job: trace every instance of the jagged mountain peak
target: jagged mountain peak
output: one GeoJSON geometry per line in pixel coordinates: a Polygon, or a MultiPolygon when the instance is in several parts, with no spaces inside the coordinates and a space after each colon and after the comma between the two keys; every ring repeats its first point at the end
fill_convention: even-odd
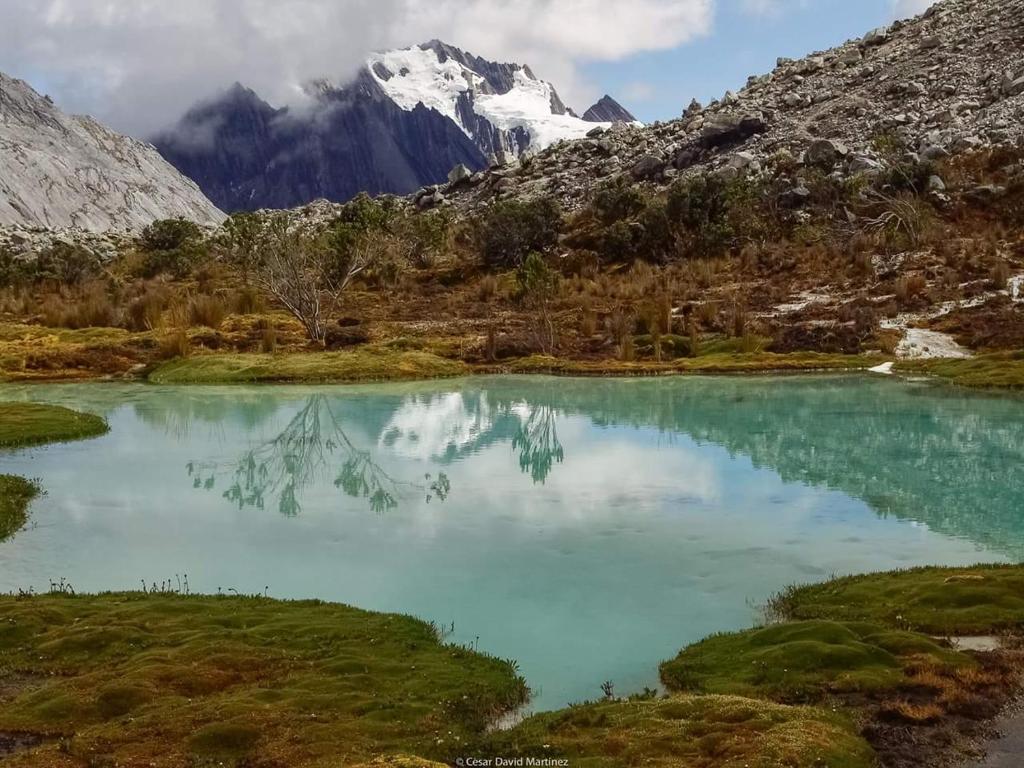
{"type": "Polygon", "coordinates": [[[372,53],[354,77],[342,82],[322,77],[303,84],[303,91],[319,109],[276,109],[239,83],[216,99],[191,109],[175,128],[154,141],[174,165],[192,177],[220,205],[228,210],[296,206],[321,198],[340,202],[360,192],[405,194],[425,185],[444,182],[455,165],[464,165],[474,172],[542,150],[562,140],[583,138],[596,124],[581,119],[565,106],[553,85],[538,78],[526,64],[493,62],[436,39],[412,47],[372,53]]]}
{"type": "Polygon", "coordinates": [[[137,230],[158,219],[181,216],[200,223],[218,223],[224,215],[204,196],[196,184],[179,173],[151,145],[114,132],[90,117],[64,114],[49,97],[40,95],[27,83],[0,73],[0,224],[92,230],[137,230]]]}
{"type": "Polygon", "coordinates": [[[607,122],[612,123],[630,123],[637,122],[635,117],[607,93],[585,112],[582,119],[588,122],[597,123],[607,122]]]}

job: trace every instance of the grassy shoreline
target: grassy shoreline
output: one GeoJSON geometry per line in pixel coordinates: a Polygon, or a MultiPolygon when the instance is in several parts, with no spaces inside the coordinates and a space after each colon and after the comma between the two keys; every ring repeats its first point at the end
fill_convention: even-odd
{"type": "Polygon", "coordinates": [[[660,667],[668,692],[605,699],[534,715],[508,730],[492,731],[488,725],[526,700],[527,689],[514,664],[446,643],[433,626],[410,617],[375,613],[318,601],[283,602],[263,597],[190,595],[168,590],[75,596],[66,586],[48,595],[0,598],[0,682],[9,694],[0,700],[0,732],[31,734],[38,741],[9,759],[12,766],[78,768],[99,759],[118,764],[249,765],[256,756],[270,764],[314,768],[337,764],[421,767],[477,755],[567,759],[575,765],[615,768],[642,763],[660,768],[712,768],[718,766],[874,768],[880,758],[901,767],[899,745],[912,738],[917,756],[939,766],[951,765],[966,733],[977,735],[1019,686],[1020,657],[959,651],[919,629],[942,629],[952,633],[1024,629],[1024,566],[977,566],[969,568],[934,568],[850,577],[786,591],[773,603],[784,623],[706,638],[660,667]],[[894,608],[904,603],[911,618],[922,612],[935,620],[914,630],[894,608]]]}
{"type": "Polygon", "coordinates": [[[945,359],[910,361],[898,362],[894,369],[897,373],[910,374],[923,374],[964,388],[977,389],[1018,391],[1024,390],[1024,351],[987,354],[965,359],[945,359]]]}
{"type": "Polygon", "coordinates": [[[163,364],[149,374],[148,381],[159,384],[304,383],[359,383],[363,382],[425,380],[472,375],[494,375],[618,376],[627,377],[681,375],[705,375],[801,372],[864,371],[882,361],[876,358],[808,353],[781,355],[758,353],[748,355],[718,354],[664,363],[574,360],[537,356],[512,360],[502,363],[469,365],[423,352],[401,352],[374,349],[351,352],[295,354],[278,356],[241,354],[196,356],[163,364]]]}

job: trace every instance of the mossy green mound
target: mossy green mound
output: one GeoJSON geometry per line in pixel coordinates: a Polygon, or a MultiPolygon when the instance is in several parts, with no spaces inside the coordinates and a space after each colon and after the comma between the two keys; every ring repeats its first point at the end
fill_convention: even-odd
{"type": "Polygon", "coordinates": [[[108,426],[103,419],[92,414],[81,413],[57,406],[31,403],[0,403],[0,447],[9,449],[89,438],[101,435],[108,431],[108,426]]]}
{"type": "Polygon", "coordinates": [[[162,365],[149,375],[150,382],[164,384],[275,383],[344,383],[391,380],[411,380],[453,377],[466,374],[468,370],[463,363],[420,351],[398,351],[381,348],[367,347],[348,352],[326,352],[276,355],[248,354],[206,355],[176,360],[162,365]]]}
{"type": "Polygon", "coordinates": [[[926,637],[866,623],[843,623],[828,621],[803,621],[711,637],[685,649],[674,659],[661,665],[661,678],[668,688],[682,691],[767,697],[790,701],[813,701],[830,692],[875,691],[897,688],[905,681],[904,666],[910,660],[940,667],[969,666],[972,662],[967,657],[942,647],[926,637]]]}
{"type": "Polygon", "coordinates": [[[710,766],[760,768],[783,766],[798,768],[825,766],[832,768],[868,768],[876,764],[874,753],[847,720],[818,709],[787,706],[760,700],[721,696],[676,696],[662,699],[595,703],[532,717],[510,731],[491,735],[483,749],[489,755],[568,759],[574,768],[605,768],[640,765],[662,768],[706,768],[710,766]]]}
{"type": "Polygon", "coordinates": [[[26,599],[0,598],[0,669],[18,670],[10,689],[0,701],[0,731],[36,733],[64,737],[63,744],[49,743],[15,757],[12,766],[62,765],[68,755],[76,764],[133,765],[251,764],[256,755],[266,765],[310,766],[359,764],[387,754],[432,755],[445,745],[479,737],[492,719],[524,703],[528,692],[513,664],[439,642],[432,626],[405,616],[379,614],[318,602],[284,602],[255,598],[134,594],[91,596],[56,595],[26,599]]]}
{"type": "Polygon", "coordinates": [[[34,483],[19,477],[0,475],[0,542],[4,541],[16,533],[26,524],[28,517],[28,507],[31,502],[39,493],[39,487],[34,483]]]}
{"type": "Polygon", "coordinates": [[[821,584],[787,590],[773,600],[772,609],[781,616],[793,619],[827,619],[839,621],[865,621],[937,635],[972,635],[1021,631],[1024,627],[1024,566],[989,565],[970,568],[946,568],[936,567],[841,578],[821,584]]]}
{"type": "Polygon", "coordinates": [[[924,373],[945,379],[956,385],[980,389],[999,389],[1020,390],[1024,389],[1024,351],[992,353],[965,359],[948,359],[905,361],[898,364],[895,370],[908,373],[924,373]]]}

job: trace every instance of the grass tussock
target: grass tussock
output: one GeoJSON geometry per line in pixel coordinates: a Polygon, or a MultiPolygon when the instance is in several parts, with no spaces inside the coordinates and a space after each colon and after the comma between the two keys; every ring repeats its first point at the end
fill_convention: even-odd
{"type": "Polygon", "coordinates": [[[57,406],[31,403],[0,403],[0,448],[13,449],[48,443],[84,439],[101,435],[108,431],[108,426],[102,418],[91,414],[81,413],[57,406]]]}
{"type": "Polygon", "coordinates": [[[313,766],[370,762],[382,753],[436,754],[442,744],[465,742],[481,734],[492,719],[524,703],[528,692],[513,663],[441,643],[433,626],[409,617],[374,613],[318,602],[280,602],[262,598],[212,597],[134,593],[85,597],[61,594],[27,598],[0,597],[0,658],[5,668],[16,668],[32,684],[7,692],[0,704],[0,731],[75,735],[42,745],[23,757],[33,765],[89,764],[94,765],[266,765],[313,766]]]}
{"type": "Polygon", "coordinates": [[[203,355],[167,363],[151,373],[149,379],[155,383],[172,384],[192,383],[197,384],[275,382],[351,382],[442,378],[463,375],[469,371],[462,363],[419,351],[401,351],[367,347],[351,351],[294,354],[286,355],[253,354],[203,355]]]}

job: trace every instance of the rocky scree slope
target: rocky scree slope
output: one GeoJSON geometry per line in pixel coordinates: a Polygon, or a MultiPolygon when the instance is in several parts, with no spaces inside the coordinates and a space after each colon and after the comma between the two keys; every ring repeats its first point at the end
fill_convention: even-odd
{"type": "Polygon", "coordinates": [[[57,228],[74,228],[96,232],[107,230],[137,230],[161,218],[182,217],[204,224],[218,224],[225,216],[204,196],[196,184],[176,171],[152,146],[114,132],[89,117],[64,115],[49,98],[37,94],[28,84],[0,73],[0,225],[57,228]]]}
{"type": "MultiPolygon", "coordinates": [[[[876,30],[836,48],[796,60],[780,59],[772,73],[750,77],[744,88],[704,107],[693,102],[680,119],[644,127],[626,123],[591,130],[584,140],[558,143],[522,164],[495,169],[439,191],[416,196],[432,205],[448,200],[471,209],[498,197],[556,196],[569,210],[579,207],[596,186],[620,175],[641,183],[664,187],[681,174],[717,172],[729,175],[759,172],[783,158],[845,176],[881,172],[887,160],[879,146],[880,137],[891,136],[921,159],[939,159],[953,153],[995,145],[1019,144],[1024,137],[1024,0],[944,0],[919,17],[876,30]]],[[[792,184],[792,202],[799,203],[806,193],[797,177],[792,184]]]]}
{"type": "Polygon", "coordinates": [[[527,65],[492,62],[436,40],[412,48],[374,53],[351,81],[340,83],[324,78],[304,86],[310,100],[303,110],[273,107],[249,89],[237,84],[218,98],[191,109],[176,126],[153,141],[171,163],[195,180],[217,204],[228,211],[297,207],[321,198],[342,203],[358,194],[408,194],[425,184],[444,183],[452,168],[461,165],[467,175],[543,149],[562,139],[584,137],[599,117],[608,116],[608,122],[633,117],[608,97],[589,110],[590,120],[581,119],[563,104],[554,86],[536,77],[527,65]]]}

